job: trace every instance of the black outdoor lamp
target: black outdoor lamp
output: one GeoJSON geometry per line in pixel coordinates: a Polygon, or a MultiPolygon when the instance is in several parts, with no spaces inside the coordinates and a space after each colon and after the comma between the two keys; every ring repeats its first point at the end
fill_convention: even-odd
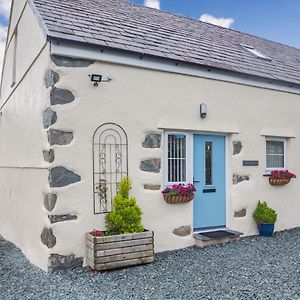
{"type": "Polygon", "coordinates": [[[91,82],[93,82],[95,87],[98,87],[99,83],[104,82],[109,82],[113,79],[112,78],[111,76],[106,77],[108,78],[104,80],[103,79],[102,80],[103,76],[99,74],[93,74],[89,75],[89,76],[91,80],[91,82]]]}

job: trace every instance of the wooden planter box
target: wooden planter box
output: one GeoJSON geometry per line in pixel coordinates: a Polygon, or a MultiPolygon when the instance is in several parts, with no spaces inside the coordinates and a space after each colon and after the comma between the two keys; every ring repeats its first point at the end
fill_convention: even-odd
{"type": "Polygon", "coordinates": [[[87,232],[86,237],[86,255],[87,263],[93,270],[100,271],[130,266],[150,263],[154,262],[154,233],[151,231],[146,231],[142,233],[129,234],[110,236],[96,237],[87,232]]]}

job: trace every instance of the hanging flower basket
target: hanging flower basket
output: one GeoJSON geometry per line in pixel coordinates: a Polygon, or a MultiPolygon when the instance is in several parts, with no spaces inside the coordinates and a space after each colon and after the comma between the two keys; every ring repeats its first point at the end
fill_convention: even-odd
{"type": "Polygon", "coordinates": [[[196,190],[195,186],[191,184],[186,185],[182,184],[175,184],[170,187],[166,187],[163,191],[163,197],[166,202],[170,204],[174,204],[187,203],[193,200],[194,198],[194,193],[196,190]]]}
{"type": "Polygon", "coordinates": [[[194,193],[186,196],[177,195],[179,196],[172,196],[168,194],[163,194],[164,199],[167,203],[172,204],[188,203],[194,199],[194,193]]]}
{"type": "Polygon", "coordinates": [[[280,186],[288,184],[291,180],[291,178],[281,178],[283,179],[271,178],[270,176],[269,181],[269,183],[274,186],[280,186]]]}
{"type": "Polygon", "coordinates": [[[274,186],[280,186],[288,184],[291,180],[292,178],[296,178],[296,175],[292,173],[287,170],[285,171],[280,170],[276,170],[271,172],[271,176],[269,178],[269,183],[274,186]]]}

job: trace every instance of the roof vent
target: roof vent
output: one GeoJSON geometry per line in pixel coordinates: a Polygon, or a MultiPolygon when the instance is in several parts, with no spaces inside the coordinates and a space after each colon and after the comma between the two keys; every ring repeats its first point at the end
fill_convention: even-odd
{"type": "Polygon", "coordinates": [[[258,58],[263,59],[269,61],[273,60],[269,57],[265,55],[253,47],[248,45],[242,44],[240,44],[243,48],[254,55],[258,58]]]}

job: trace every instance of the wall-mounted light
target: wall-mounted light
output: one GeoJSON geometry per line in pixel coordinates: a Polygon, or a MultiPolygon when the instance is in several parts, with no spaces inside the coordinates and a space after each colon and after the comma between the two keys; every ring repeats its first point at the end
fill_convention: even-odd
{"type": "Polygon", "coordinates": [[[108,76],[105,80],[103,80],[103,76],[99,74],[93,74],[89,75],[89,76],[91,80],[94,84],[95,88],[96,87],[100,84],[98,83],[105,82],[110,82],[112,80],[112,76],[108,76]]]}
{"type": "Polygon", "coordinates": [[[201,118],[206,118],[207,116],[207,112],[208,112],[207,108],[207,104],[203,103],[200,105],[200,114],[201,118]]]}

